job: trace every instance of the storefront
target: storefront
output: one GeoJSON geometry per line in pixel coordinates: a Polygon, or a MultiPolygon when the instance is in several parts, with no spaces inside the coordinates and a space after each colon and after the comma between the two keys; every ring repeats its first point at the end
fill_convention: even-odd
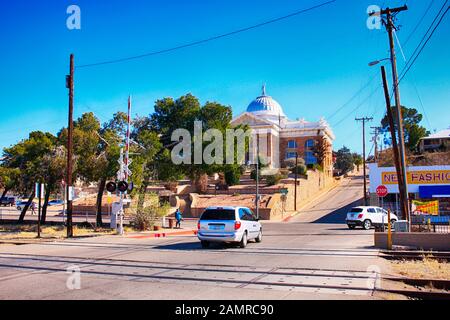
{"type": "MultiPolygon", "coordinates": [[[[450,215],[450,166],[426,166],[408,167],[407,178],[411,212],[415,215],[450,215]]],[[[399,202],[397,176],[395,167],[380,167],[375,163],[369,164],[370,194],[370,204],[383,207],[399,213],[399,202]],[[383,198],[377,197],[376,188],[381,185],[385,186],[388,191],[388,195],[383,198]]]]}

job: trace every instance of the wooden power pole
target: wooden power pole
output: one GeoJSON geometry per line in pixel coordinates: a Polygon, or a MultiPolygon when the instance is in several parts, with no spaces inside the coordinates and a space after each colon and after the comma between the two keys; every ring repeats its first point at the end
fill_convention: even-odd
{"type": "Polygon", "coordinates": [[[390,99],[388,85],[386,75],[385,67],[382,65],[381,69],[383,84],[385,98],[390,131],[392,140],[392,145],[395,165],[397,174],[397,178],[399,191],[400,204],[400,208],[403,218],[407,213],[407,202],[404,198],[404,183],[401,170],[401,166],[399,150],[396,135],[394,121],[390,104],[390,99]]]}
{"type": "Polygon", "coordinates": [[[400,197],[406,203],[402,203],[402,208],[405,207],[405,215],[402,217],[410,221],[409,207],[408,202],[408,194],[407,175],[406,158],[404,138],[403,127],[403,122],[400,98],[398,75],[393,32],[397,29],[394,23],[395,15],[400,12],[408,10],[407,5],[395,8],[387,8],[376,13],[372,13],[369,15],[379,15],[383,20],[383,24],[385,25],[389,38],[389,42],[391,63],[393,80],[393,84],[395,100],[397,127],[398,144],[401,168],[400,166],[400,171],[403,181],[403,190],[399,190],[399,192],[404,194],[400,197]]]}
{"type": "Polygon", "coordinates": [[[68,126],[67,155],[66,189],[67,201],[67,237],[69,238],[73,237],[73,224],[72,218],[73,202],[73,185],[72,176],[73,140],[73,109],[74,87],[74,56],[75,55],[71,54],[70,59],[70,75],[66,77],[66,85],[69,90],[69,103],[68,126]]]}
{"type": "Polygon", "coordinates": [[[364,193],[364,205],[366,206],[368,205],[367,196],[367,187],[366,168],[366,161],[365,134],[365,125],[367,121],[371,121],[374,119],[371,117],[365,117],[361,118],[355,118],[356,121],[362,121],[363,133],[363,163],[364,189],[363,187],[364,193]]]}

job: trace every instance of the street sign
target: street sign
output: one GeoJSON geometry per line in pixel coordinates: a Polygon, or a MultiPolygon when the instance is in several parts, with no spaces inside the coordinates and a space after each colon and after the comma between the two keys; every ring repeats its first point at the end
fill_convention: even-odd
{"type": "Polygon", "coordinates": [[[382,185],[381,185],[376,188],[376,190],[377,196],[383,198],[388,195],[388,190],[386,186],[382,185]]]}

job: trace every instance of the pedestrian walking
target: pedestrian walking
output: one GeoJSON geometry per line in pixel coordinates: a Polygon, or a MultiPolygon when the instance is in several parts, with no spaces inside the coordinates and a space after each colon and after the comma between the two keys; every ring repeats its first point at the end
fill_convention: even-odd
{"type": "Polygon", "coordinates": [[[182,229],[181,228],[181,221],[185,220],[183,219],[181,211],[178,208],[175,214],[176,224],[176,228],[182,229]]]}
{"type": "Polygon", "coordinates": [[[37,203],[33,202],[31,204],[31,214],[34,215],[36,214],[36,204],[37,203]]]}

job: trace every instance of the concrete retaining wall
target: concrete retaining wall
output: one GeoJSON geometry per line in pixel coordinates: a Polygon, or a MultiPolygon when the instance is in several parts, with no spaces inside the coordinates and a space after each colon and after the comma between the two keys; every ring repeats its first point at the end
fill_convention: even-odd
{"type": "MultiPolygon", "coordinates": [[[[416,232],[408,233],[392,232],[392,239],[393,245],[412,247],[418,249],[426,250],[445,251],[450,251],[450,234],[438,233],[432,233],[424,232],[418,233],[416,232]]],[[[387,232],[376,232],[374,238],[375,247],[385,249],[387,248],[387,232]]]]}

